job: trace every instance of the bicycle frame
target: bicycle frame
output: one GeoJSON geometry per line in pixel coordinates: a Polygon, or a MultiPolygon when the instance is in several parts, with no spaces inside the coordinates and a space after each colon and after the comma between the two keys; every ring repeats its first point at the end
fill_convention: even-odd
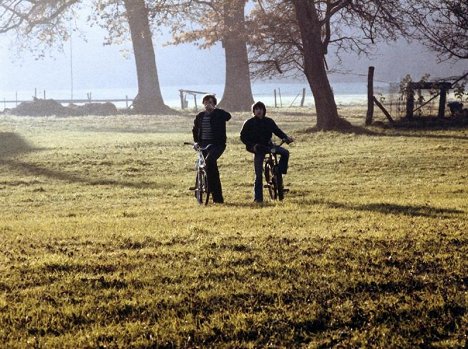
{"type": "Polygon", "coordinates": [[[270,196],[272,200],[277,200],[275,199],[284,200],[284,195],[285,190],[283,187],[282,175],[279,170],[278,165],[278,161],[277,157],[276,148],[284,144],[285,142],[283,139],[279,145],[272,144],[270,151],[266,156],[264,162],[264,174],[266,182],[265,188],[268,188],[270,196]]]}
{"type": "Polygon", "coordinates": [[[207,150],[212,145],[210,144],[205,147],[201,147],[195,143],[184,142],[183,144],[192,145],[194,150],[197,152],[197,158],[195,162],[195,169],[196,173],[195,186],[194,188],[195,192],[195,196],[199,204],[207,205],[209,200],[210,192],[209,193],[208,179],[206,169],[206,161],[203,152],[207,150]]]}

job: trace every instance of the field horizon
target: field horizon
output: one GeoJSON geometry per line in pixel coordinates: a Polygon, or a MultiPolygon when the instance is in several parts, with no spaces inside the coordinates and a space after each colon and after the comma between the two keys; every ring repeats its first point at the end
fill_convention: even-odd
{"type": "MultiPolygon", "coordinates": [[[[468,128],[418,129],[363,128],[364,133],[307,132],[314,124],[313,114],[296,109],[268,110],[268,114],[296,141],[289,147],[291,158],[285,185],[290,189],[283,202],[266,201],[262,206],[253,203],[253,160],[239,139],[239,130],[249,113],[236,113],[228,124],[228,147],[219,161],[225,204],[199,206],[188,188],[193,185],[195,152],[182,142],[190,141],[194,113],[167,116],[45,117],[20,117],[0,114],[0,238],[0,348],[131,348],[262,347],[355,348],[465,348],[467,343],[467,316],[468,128]]],[[[355,125],[361,127],[364,120],[362,109],[340,110],[355,125]]]]}

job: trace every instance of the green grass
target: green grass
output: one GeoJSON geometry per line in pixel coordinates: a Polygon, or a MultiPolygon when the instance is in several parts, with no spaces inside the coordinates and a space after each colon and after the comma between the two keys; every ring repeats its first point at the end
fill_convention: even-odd
{"type": "Polygon", "coordinates": [[[0,347],[11,348],[39,347],[50,348],[102,347],[283,347],[464,348],[467,328],[468,129],[427,130],[370,130],[369,134],[303,133],[313,122],[308,115],[272,111],[270,115],[297,140],[290,146],[291,164],[285,183],[290,189],[284,202],[267,202],[260,206],[253,204],[253,161],[237,137],[245,115],[236,115],[229,125],[227,150],[219,161],[226,204],[199,207],[188,188],[193,184],[195,152],[182,142],[191,140],[192,115],[157,117],[131,116],[63,118],[25,118],[0,115],[0,347]]]}

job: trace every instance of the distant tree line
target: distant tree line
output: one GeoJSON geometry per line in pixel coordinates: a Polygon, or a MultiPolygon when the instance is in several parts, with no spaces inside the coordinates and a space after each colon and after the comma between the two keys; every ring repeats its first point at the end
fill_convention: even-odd
{"type": "Polygon", "coordinates": [[[248,110],[253,101],[251,79],[278,76],[305,76],[313,94],[317,117],[316,128],[326,130],[339,129],[347,126],[347,122],[340,118],[328,77],[330,69],[326,59],[329,52],[353,51],[358,55],[368,55],[373,44],[379,41],[390,42],[399,38],[416,39],[433,49],[441,59],[468,59],[468,2],[462,0],[230,0],[0,0],[0,33],[14,31],[22,43],[40,56],[53,46],[60,47],[70,38],[70,30],[75,28],[74,19],[85,9],[92,10],[87,22],[107,29],[106,43],[111,44],[131,40],[135,57],[138,85],[138,93],[134,100],[134,112],[139,113],[170,113],[171,109],[164,104],[159,83],[152,34],[161,28],[170,28],[173,34],[172,44],[193,43],[203,49],[220,42],[225,51],[226,74],[224,92],[219,105],[231,111],[248,110]]]}

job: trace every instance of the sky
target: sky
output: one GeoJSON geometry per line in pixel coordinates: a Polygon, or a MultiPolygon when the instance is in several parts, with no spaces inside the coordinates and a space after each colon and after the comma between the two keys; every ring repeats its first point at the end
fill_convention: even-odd
{"type": "MultiPolygon", "coordinates": [[[[73,73],[73,89],[77,91],[99,89],[137,89],[136,70],[130,44],[123,46],[103,46],[104,30],[94,27],[86,32],[87,42],[77,36],[73,38],[70,52],[70,44],[65,44],[63,52],[55,52],[51,56],[37,61],[25,51],[18,55],[14,43],[8,35],[0,35],[0,94],[0,98],[10,98],[17,91],[40,91],[71,90],[73,73]]],[[[418,79],[428,72],[433,77],[457,76],[468,70],[468,61],[453,63],[448,62],[438,63],[435,54],[416,43],[408,44],[404,41],[390,45],[380,45],[372,59],[350,55],[343,56],[343,65],[339,68],[350,73],[346,75],[334,74],[329,77],[333,81],[367,81],[366,76],[369,64],[375,66],[375,79],[387,82],[398,82],[407,74],[411,74],[414,79],[418,79]]],[[[192,45],[168,46],[163,44],[168,40],[156,35],[154,39],[157,66],[161,87],[179,89],[189,86],[224,83],[224,52],[220,45],[207,50],[200,50],[192,45]]],[[[333,57],[328,58],[329,66],[334,66],[333,57]]]]}

